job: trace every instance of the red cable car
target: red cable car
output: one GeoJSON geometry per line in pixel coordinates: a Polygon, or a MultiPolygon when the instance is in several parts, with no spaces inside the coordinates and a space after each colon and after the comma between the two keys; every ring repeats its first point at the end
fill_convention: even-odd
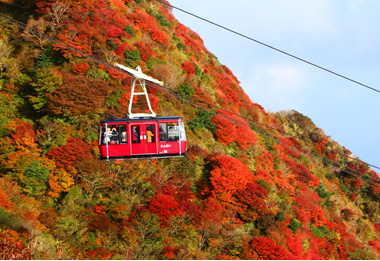
{"type": "Polygon", "coordinates": [[[183,119],[180,117],[156,117],[158,118],[128,119],[111,119],[102,121],[101,124],[100,148],[101,158],[109,160],[116,159],[141,158],[157,158],[180,157],[186,155],[186,147],[187,143],[183,119]]]}
{"type": "Polygon", "coordinates": [[[112,117],[107,120],[101,121],[99,143],[101,159],[110,160],[135,159],[156,158],[163,158],[182,157],[186,155],[186,150],[187,142],[183,118],[178,116],[164,117],[159,117],[152,111],[149,99],[145,85],[145,79],[163,86],[163,83],[142,73],[139,67],[135,70],[123,66],[119,64],[114,65],[126,71],[134,76],[128,110],[127,118],[123,119],[116,119],[112,117]],[[132,113],[132,102],[135,95],[145,95],[150,113],[132,113]],[[135,90],[136,84],[143,91],[137,92],[135,90]]]}

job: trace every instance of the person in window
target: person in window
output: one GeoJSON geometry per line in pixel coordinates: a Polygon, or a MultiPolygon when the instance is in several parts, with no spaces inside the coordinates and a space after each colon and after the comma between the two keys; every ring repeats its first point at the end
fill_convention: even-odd
{"type": "Polygon", "coordinates": [[[137,126],[133,126],[132,129],[132,138],[133,136],[132,141],[133,143],[137,143],[141,142],[139,140],[139,129],[138,131],[137,126]]]}
{"type": "Polygon", "coordinates": [[[152,143],[153,141],[154,134],[153,133],[151,130],[151,126],[148,126],[147,129],[147,143],[152,143]]]}
{"type": "Polygon", "coordinates": [[[103,144],[109,144],[110,142],[111,131],[109,127],[108,130],[105,130],[104,135],[103,144]]]}
{"type": "Polygon", "coordinates": [[[112,134],[111,139],[111,144],[118,144],[118,133],[116,127],[113,127],[111,131],[112,134]]]}
{"type": "Polygon", "coordinates": [[[123,143],[127,143],[127,132],[125,131],[124,130],[121,134],[121,142],[123,143]]]}

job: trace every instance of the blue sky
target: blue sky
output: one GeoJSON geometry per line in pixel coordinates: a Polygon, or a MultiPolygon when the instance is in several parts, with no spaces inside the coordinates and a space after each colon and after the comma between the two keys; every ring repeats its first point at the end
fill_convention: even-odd
{"type": "MultiPolygon", "coordinates": [[[[318,69],[207,23],[174,9],[173,14],[182,23],[200,35],[209,51],[216,55],[221,63],[229,67],[241,82],[241,86],[253,101],[263,106],[267,111],[296,110],[312,119],[329,136],[362,160],[373,165],[380,166],[380,94],[318,69]]],[[[224,0],[168,0],[172,5],[239,32],[257,40],[370,86],[380,91],[380,1],[376,0],[247,0],[228,1],[224,0]]]]}

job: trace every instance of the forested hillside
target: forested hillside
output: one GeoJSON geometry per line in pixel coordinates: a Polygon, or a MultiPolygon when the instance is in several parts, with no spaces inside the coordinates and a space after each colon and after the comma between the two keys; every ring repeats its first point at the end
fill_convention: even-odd
{"type": "MultiPolygon", "coordinates": [[[[168,5],[156,0],[0,0],[0,257],[4,259],[306,259],[376,259],[380,257],[380,183],[378,174],[329,137],[307,117],[296,111],[268,113],[259,104],[253,103],[240,87],[238,79],[207,50],[199,36],[174,18],[168,5]],[[129,100],[131,77],[107,66],[115,62],[134,68],[140,66],[143,72],[164,82],[163,91],[150,85],[149,90],[153,110],[160,116],[183,116],[186,125],[188,157],[172,159],[121,161],[108,162],[99,160],[98,138],[100,121],[110,116],[125,117],[129,100]],[[26,25],[16,24],[10,17],[26,25]]],[[[144,108],[142,103],[137,100],[134,106],[144,108]]]]}

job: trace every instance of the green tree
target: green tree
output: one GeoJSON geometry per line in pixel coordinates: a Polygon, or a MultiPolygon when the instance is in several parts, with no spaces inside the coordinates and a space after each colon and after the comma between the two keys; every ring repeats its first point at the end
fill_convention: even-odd
{"type": "Polygon", "coordinates": [[[10,123],[13,118],[16,117],[17,102],[12,96],[7,94],[3,92],[0,92],[0,137],[8,134],[7,127],[6,129],[6,124],[10,123]]]}
{"type": "Polygon", "coordinates": [[[196,115],[197,113],[197,117],[192,119],[189,123],[189,127],[193,129],[201,128],[205,128],[211,130],[209,131],[215,132],[216,127],[215,126],[212,121],[211,121],[214,116],[215,115],[211,112],[208,112],[204,110],[197,110],[196,115]]]}
{"type": "Polygon", "coordinates": [[[189,101],[194,93],[194,89],[193,88],[189,83],[186,82],[180,86],[177,91],[178,93],[179,98],[182,102],[186,102],[189,101]]]}
{"type": "Polygon", "coordinates": [[[53,147],[60,147],[65,145],[68,138],[72,132],[73,128],[67,124],[62,121],[64,120],[55,119],[53,120],[47,117],[43,117],[39,122],[39,129],[37,132],[37,140],[39,147],[46,151],[53,147]]]}
{"type": "Polygon", "coordinates": [[[133,67],[137,66],[141,58],[139,49],[135,49],[134,51],[126,50],[124,53],[125,59],[126,57],[126,63],[127,61],[128,65],[133,67]]]}
{"type": "Polygon", "coordinates": [[[289,224],[288,227],[296,234],[298,229],[301,224],[301,222],[297,220],[297,219],[293,217],[291,220],[290,226],[289,224]]]}
{"type": "Polygon", "coordinates": [[[325,186],[321,185],[319,185],[316,190],[316,191],[321,198],[325,198],[330,196],[330,194],[327,190],[326,192],[325,186]]]}
{"type": "Polygon", "coordinates": [[[111,109],[118,108],[120,105],[118,99],[122,97],[122,95],[127,91],[124,89],[118,88],[120,89],[115,89],[106,99],[105,101],[105,105],[106,107],[111,109]]]}
{"type": "Polygon", "coordinates": [[[46,93],[53,93],[57,88],[63,84],[62,76],[56,73],[53,68],[46,68],[44,67],[36,70],[35,81],[31,83],[34,91],[34,95],[30,95],[29,100],[32,104],[34,109],[39,110],[45,107],[47,103],[46,93]]]}
{"type": "Polygon", "coordinates": [[[5,70],[11,63],[12,57],[11,59],[11,54],[13,50],[13,47],[6,41],[2,39],[0,39],[0,80],[3,76],[3,73],[5,70]]]}
{"type": "Polygon", "coordinates": [[[25,170],[25,175],[26,177],[24,181],[24,191],[28,193],[32,196],[42,195],[46,190],[47,188],[47,182],[49,174],[49,170],[45,167],[40,167],[40,163],[37,161],[33,161],[30,167],[25,170]]]}
{"type": "Polygon", "coordinates": [[[134,31],[132,27],[128,25],[129,26],[127,26],[122,30],[126,32],[131,36],[134,36],[134,31]]]}

